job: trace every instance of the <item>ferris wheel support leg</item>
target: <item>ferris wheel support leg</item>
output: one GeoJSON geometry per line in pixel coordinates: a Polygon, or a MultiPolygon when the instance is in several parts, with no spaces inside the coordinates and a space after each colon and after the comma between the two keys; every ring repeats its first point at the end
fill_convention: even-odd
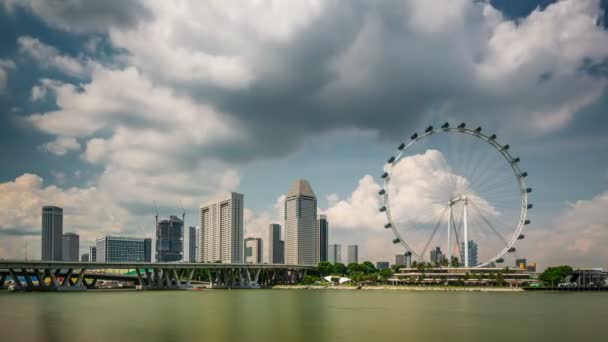
{"type": "Polygon", "coordinates": [[[465,268],[469,268],[469,253],[468,226],[468,222],[467,211],[468,201],[466,197],[464,199],[463,214],[464,236],[464,264],[465,268]]]}
{"type": "Polygon", "coordinates": [[[450,233],[451,229],[452,209],[452,205],[449,205],[449,209],[447,233],[447,239],[448,265],[448,269],[451,265],[452,252],[451,247],[451,237],[450,233]]]}

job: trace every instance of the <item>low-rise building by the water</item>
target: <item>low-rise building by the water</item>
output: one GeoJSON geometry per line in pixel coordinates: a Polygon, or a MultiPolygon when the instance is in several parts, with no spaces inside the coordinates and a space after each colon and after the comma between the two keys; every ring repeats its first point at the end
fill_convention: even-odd
{"type": "Polygon", "coordinates": [[[525,270],[501,268],[456,268],[435,267],[431,268],[401,268],[392,277],[388,279],[388,282],[394,285],[410,285],[414,284],[433,285],[467,285],[490,286],[500,283],[511,286],[520,286],[528,284],[532,281],[532,274],[525,270]]]}

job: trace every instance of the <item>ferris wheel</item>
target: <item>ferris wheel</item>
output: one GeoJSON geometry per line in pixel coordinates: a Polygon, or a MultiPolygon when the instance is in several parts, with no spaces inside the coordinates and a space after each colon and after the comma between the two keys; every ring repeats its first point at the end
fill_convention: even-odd
{"type": "Polygon", "coordinates": [[[515,243],[525,238],[523,230],[531,221],[526,217],[532,206],[528,201],[528,194],[532,191],[524,181],[528,174],[520,169],[520,158],[511,154],[510,145],[498,143],[496,134],[486,135],[480,127],[469,129],[463,122],[455,128],[446,123],[438,128],[430,126],[421,133],[413,133],[408,141],[399,145],[396,154],[390,157],[385,165],[382,177],[385,186],[378,192],[384,202],[378,210],[386,214],[387,222],[383,228],[391,230],[394,235],[393,243],[402,246],[406,253],[419,261],[432,262],[450,267],[485,267],[505,262],[507,256],[517,257],[515,243]]]}

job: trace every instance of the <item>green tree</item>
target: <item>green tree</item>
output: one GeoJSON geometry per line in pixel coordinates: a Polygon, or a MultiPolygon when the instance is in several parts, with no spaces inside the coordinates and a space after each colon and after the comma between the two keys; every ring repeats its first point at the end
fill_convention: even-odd
{"type": "Polygon", "coordinates": [[[460,262],[458,258],[459,257],[453,256],[452,255],[450,262],[450,266],[453,267],[460,267],[460,262]]]}
{"type": "Polygon", "coordinates": [[[392,268],[393,273],[398,273],[400,268],[404,268],[406,266],[400,265],[391,265],[391,270],[392,268]]]}
{"type": "Polygon", "coordinates": [[[379,271],[379,275],[381,279],[383,282],[387,280],[388,278],[392,277],[393,273],[394,272],[390,269],[384,269],[379,271]]]}
{"type": "Polygon", "coordinates": [[[316,277],[311,275],[306,275],[301,282],[301,285],[310,285],[314,284],[317,280],[320,280],[316,277]]]}
{"type": "Polygon", "coordinates": [[[539,280],[541,280],[545,286],[556,286],[564,278],[571,274],[573,270],[571,266],[563,265],[562,266],[552,267],[547,268],[539,277],[539,280]]]}
{"type": "Polygon", "coordinates": [[[348,266],[348,274],[350,275],[354,273],[364,273],[364,268],[362,265],[355,263],[350,263],[348,266]]]}
{"type": "Polygon", "coordinates": [[[336,275],[345,275],[347,271],[347,267],[344,264],[340,263],[335,263],[333,266],[333,274],[336,275]]]}
{"type": "Polygon", "coordinates": [[[326,261],[321,261],[317,266],[317,270],[320,275],[324,277],[325,276],[331,275],[334,271],[334,267],[333,266],[330,262],[326,261]]]}
{"type": "Polygon", "coordinates": [[[368,261],[365,261],[361,264],[362,270],[365,274],[370,274],[378,272],[375,266],[372,262],[368,261]]]}

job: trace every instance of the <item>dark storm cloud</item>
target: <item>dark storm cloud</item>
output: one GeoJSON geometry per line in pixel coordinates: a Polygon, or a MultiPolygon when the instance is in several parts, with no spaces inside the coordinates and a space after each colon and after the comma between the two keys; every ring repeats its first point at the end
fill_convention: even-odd
{"type": "Polygon", "coordinates": [[[128,1],[118,0],[104,0],[102,1],[92,0],[2,0],[5,6],[10,10],[15,7],[21,7],[44,19],[49,24],[66,30],[79,32],[88,31],[104,31],[112,27],[117,27],[122,28],[136,25],[139,20],[145,19],[150,17],[149,11],[137,0],[128,1]]]}

